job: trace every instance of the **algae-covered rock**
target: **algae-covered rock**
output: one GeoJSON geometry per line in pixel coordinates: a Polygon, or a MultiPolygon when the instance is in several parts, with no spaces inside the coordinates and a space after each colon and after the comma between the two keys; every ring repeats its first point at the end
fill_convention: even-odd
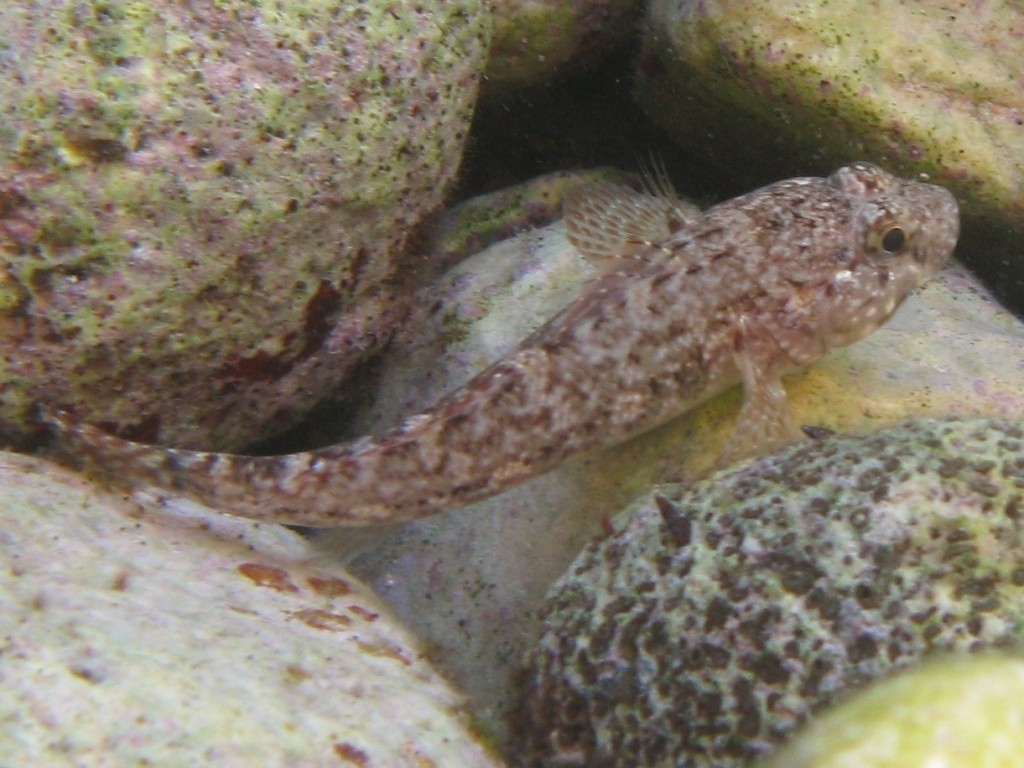
{"type": "Polygon", "coordinates": [[[590,60],[627,40],[635,33],[642,5],[638,0],[498,0],[491,4],[494,20],[494,37],[486,72],[486,91],[500,91],[536,84],[552,78],[569,66],[578,66],[581,61],[590,60]]]}
{"type": "Polygon", "coordinates": [[[740,766],[769,752],[812,712],[849,689],[915,662],[934,650],[974,650],[1024,641],[1024,429],[1020,422],[970,419],[911,422],[864,437],[839,436],[799,445],[749,465],[718,474],[688,488],[665,486],[611,521],[613,532],[589,545],[552,590],[542,615],[543,635],[530,659],[522,728],[530,765],[673,766],[740,766]]]}
{"type": "Polygon", "coordinates": [[[1024,132],[1021,128],[1024,103],[1019,74],[1024,63],[1024,8],[1006,0],[943,3],[885,0],[867,5],[857,0],[806,3],[799,0],[654,0],[650,5],[645,47],[638,69],[640,97],[646,111],[695,157],[737,176],[759,180],[830,168],[851,159],[870,158],[907,174],[922,172],[955,191],[967,217],[980,213],[1018,225],[1024,223],[1024,132]]]}
{"type": "Polygon", "coordinates": [[[0,319],[0,427],[16,435],[35,400],[72,407],[83,417],[142,439],[234,448],[280,429],[326,396],[375,343],[387,336],[394,318],[386,287],[416,226],[440,205],[460,160],[489,39],[490,18],[478,0],[432,4],[295,0],[279,3],[43,0],[0,4],[0,44],[6,73],[0,84],[0,319]]]}
{"type": "Polygon", "coordinates": [[[472,734],[463,700],[429,667],[418,645],[364,586],[343,571],[305,566],[310,553],[303,539],[283,527],[254,525],[187,505],[148,499],[139,504],[97,490],[81,478],[52,465],[22,456],[1,454],[0,475],[4,501],[0,517],[0,637],[4,637],[0,665],[0,764],[7,766],[130,766],[134,765],[289,766],[458,766],[496,768],[501,764],[472,734]]]}
{"type": "Polygon", "coordinates": [[[1024,763],[1020,741],[1024,730],[1024,660],[1019,656],[984,655],[975,657],[956,657],[937,660],[878,684],[816,718],[789,745],[763,764],[762,768],[965,768],[1016,768],[1024,763]]]}

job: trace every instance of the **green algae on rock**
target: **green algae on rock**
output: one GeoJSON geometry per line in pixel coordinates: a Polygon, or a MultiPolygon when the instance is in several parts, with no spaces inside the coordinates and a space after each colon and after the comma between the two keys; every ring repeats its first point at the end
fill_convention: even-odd
{"type": "Polygon", "coordinates": [[[1018,3],[996,0],[979,3],[880,2],[869,5],[854,0],[808,3],[797,0],[709,0],[697,3],[680,0],[655,0],[650,5],[644,52],[639,65],[639,88],[644,109],[692,154],[732,173],[772,177],[830,167],[853,158],[870,157],[909,175],[920,171],[953,189],[967,214],[986,213],[1001,220],[1024,224],[1022,98],[1018,76],[1024,61],[1024,11],[1018,3]]]}
{"type": "Polygon", "coordinates": [[[0,82],[0,250],[2,350],[0,424],[8,433],[23,434],[27,409],[35,400],[74,407],[82,417],[138,437],[180,444],[237,448],[279,430],[325,397],[390,329],[395,316],[385,290],[417,225],[440,206],[459,164],[490,36],[490,18],[478,0],[428,4],[330,1],[156,3],[133,0],[46,0],[0,4],[0,43],[7,75],[0,82]]]}
{"type": "Polygon", "coordinates": [[[1018,768],[1022,763],[1020,734],[1024,734],[1024,657],[982,653],[978,656],[941,658],[879,683],[816,718],[773,758],[758,764],[759,768],[953,768],[1018,768]]]}
{"type": "Polygon", "coordinates": [[[472,730],[464,701],[429,665],[418,642],[402,628],[371,591],[341,569],[309,566],[309,543],[284,527],[254,525],[172,501],[126,501],[57,466],[24,456],[0,453],[0,486],[4,491],[0,545],[0,681],[0,763],[10,766],[214,765],[218,768],[367,765],[372,766],[430,765],[498,768],[503,764],[472,730]]]}
{"type": "Polygon", "coordinates": [[[695,766],[710,760],[718,766],[739,766],[768,752],[811,712],[850,688],[914,662],[932,650],[974,650],[1024,640],[1024,427],[1017,423],[985,419],[914,421],[864,437],[832,437],[800,445],[746,466],[723,472],[687,489],[664,488],[611,522],[615,532],[591,544],[552,590],[542,617],[544,633],[531,657],[523,707],[523,733],[532,765],[559,765],[570,758],[591,766],[695,766]]]}

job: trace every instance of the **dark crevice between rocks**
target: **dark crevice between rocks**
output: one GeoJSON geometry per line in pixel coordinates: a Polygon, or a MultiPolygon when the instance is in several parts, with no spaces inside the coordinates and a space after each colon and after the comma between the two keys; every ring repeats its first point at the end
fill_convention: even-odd
{"type": "Polygon", "coordinates": [[[551,84],[533,87],[517,94],[487,97],[478,105],[467,144],[460,178],[451,199],[459,201],[517,184],[553,171],[612,165],[627,171],[637,170],[653,156],[663,161],[683,194],[694,190],[683,183],[688,176],[680,151],[672,145],[665,134],[646,118],[634,97],[634,72],[639,46],[630,43],[593,65],[557,79],[551,84]]]}

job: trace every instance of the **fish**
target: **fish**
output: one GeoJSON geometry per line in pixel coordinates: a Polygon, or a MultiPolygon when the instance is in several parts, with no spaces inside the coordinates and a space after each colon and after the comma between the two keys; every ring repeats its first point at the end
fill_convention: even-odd
{"type": "Polygon", "coordinates": [[[243,518],[319,528],[389,524],[447,511],[498,493],[548,471],[575,455],[617,444],[661,424],[737,384],[743,387],[743,404],[719,464],[766,452],[801,438],[781,377],[873,332],[887,320],[910,293],[950,260],[959,234],[959,211],[954,195],[941,186],[896,176],[871,163],[857,162],[840,168],[827,177],[801,177],[777,182],[698,212],[680,199],[663,179],[641,191],[611,183],[596,184],[566,199],[564,217],[568,241],[597,266],[597,274],[566,307],[512,351],[430,407],[388,431],[305,452],[265,456],[187,450],[136,443],[114,436],[55,407],[40,411],[62,448],[130,484],[149,483],[243,518]]]}

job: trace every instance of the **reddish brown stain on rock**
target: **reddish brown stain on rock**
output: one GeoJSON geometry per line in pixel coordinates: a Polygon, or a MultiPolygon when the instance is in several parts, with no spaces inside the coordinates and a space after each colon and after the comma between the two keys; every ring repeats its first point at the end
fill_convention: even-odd
{"type": "Polygon", "coordinates": [[[270,354],[264,351],[259,351],[255,354],[250,356],[237,356],[223,369],[222,373],[231,378],[245,379],[251,381],[268,381],[278,379],[287,373],[292,368],[292,361],[280,356],[270,354]]]}
{"type": "Polygon", "coordinates": [[[237,567],[238,572],[247,577],[258,586],[268,587],[283,592],[298,592],[299,590],[291,581],[288,573],[282,569],[256,563],[243,563],[237,567]]]}
{"type": "Polygon", "coordinates": [[[119,572],[112,582],[111,588],[116,591],[126,591],[129,584],[130,575],[127,569],[119,572]]]}
{"type": "Polygon", "coordinates": [[[315,629],[331,631],[335,631],[348,627],[352,622],[351,617],[319,609],[303,609],[290,612],[289,615],[315,629]]]}
{"type": "Polygon", "coordinates": [[[352,605],[347,606],[348,610],[368,622],[376,621],[379,617],[379,614],[366,609],[360,606],[352,604],[352,605]]]}
{"type": "Polygon", "coordinates": [[[337,755],[352,764],[359,766],[370,766],[370,759],[368,754],[352,744],[345,742],[341,742],[334,745],[334,750],[337,755]]]}
{"type": "Polygon", "coordinates": [[[398,661],[404,666],[410,666],[412,662],[396,647],[385,645],[373,645],[365,643],[359,643],[358,647],[360,651],[369,655],[380,657],[390,658],[398,661]]]}
{"type": "Polygon", "coordinates": [[[337,320],[337,314],[342,305],[342,296],[328,280],[322,280],[316,291],[309,299],[305,307],[301,347],[296,351],[272,354],[261,350],[250,356],[235,355],[219,372],[224,377],[249,381],[271,381],[281,378],[290,372],[296,363],[317,351],[337,320]]]}
{"type": "MultiPolygon", "coordinates": [[[[333,326],[336,316],[342,305],[342,295],[328,280],[322,280],[317,290],[307,303],[304,315],[304,327],[305,345],[302,355],[308,354],[318,348],[333,326]]],[[[362,253],[364,262],[366,255],[362,253]]]]}
{"type": "Polygon", "coordinates": [[[307,582],[314,592],[327,597],[346,596],[352,592],[351,585],[345,580],[334,578],[310,577],[307,582]]]}
{"type": "Polygon", "coordinates": [[[285,667],[284,673],[286,677],[290,682],[299,683],[312,678],[313,674],[301,666],[294,664],[290,664],[285,667]]]}

